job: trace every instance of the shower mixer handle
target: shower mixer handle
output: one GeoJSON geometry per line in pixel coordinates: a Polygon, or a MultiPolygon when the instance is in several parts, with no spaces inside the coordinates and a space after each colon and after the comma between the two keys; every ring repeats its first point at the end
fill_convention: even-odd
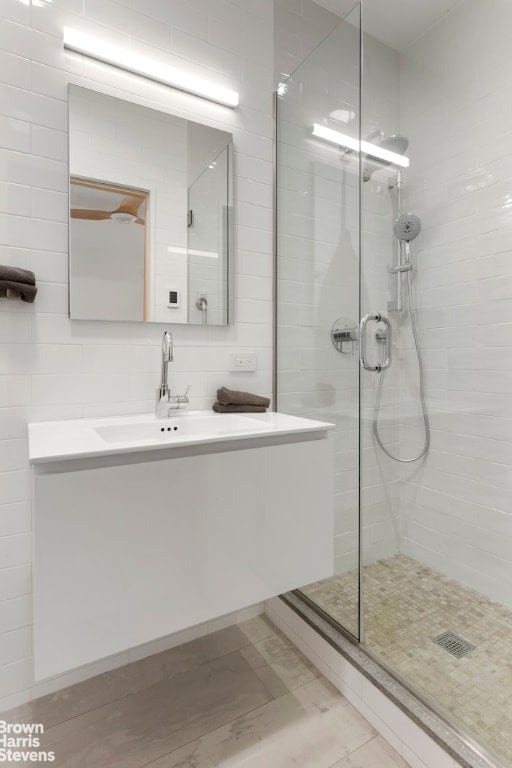
{"type": "Polygon", "coordinates": [[[391,324],[388,318],[378,313],[371,313],[366,315],[361,319],[360,326],[360,364],[367,371],[379,373],[387,369],[391,365],[392,349],[392,333],[391,324]],[[370,321],[378,323],[381,322],[385,325],[385,336],[380,335],[379,340],[384,341],[386,346],[385,360],[374,364],[369,363],[367,359],[367,326],[370,321]]]}

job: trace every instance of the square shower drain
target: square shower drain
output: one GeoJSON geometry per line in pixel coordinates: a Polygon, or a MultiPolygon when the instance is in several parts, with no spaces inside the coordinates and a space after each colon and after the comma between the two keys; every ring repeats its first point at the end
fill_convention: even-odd
{"type": "Polygon", "coordinates": [[[461,658],[476,648],[471,644],[456,634],[450,631],[448,631],[435,638],[434,642],[457,658],[461,658]]]}

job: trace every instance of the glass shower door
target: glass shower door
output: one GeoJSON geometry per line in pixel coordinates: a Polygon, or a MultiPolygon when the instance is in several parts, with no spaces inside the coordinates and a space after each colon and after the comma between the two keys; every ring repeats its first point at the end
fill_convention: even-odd
{"type": "MultiPolygon", "coordinates": [[[[361,178],[362,212],[362,314],[380,312],[392,322],[392,362],[386,373],[362,371],[362,444],[361,483],[363,647],[471,740],[506,765],[512,765],[512,472],[512,350],[511,343],[512,269],[512,112],[510,108],[512,61],[509,37],[512,7],[506,0],[491,3],[463,0],[445,13],[432,11],[431,19],[400,41],[393,33],[396,22],[392,12],[385,19],[375,4],[366,4],[362,27],[374,33],[363,37],[362,138],[395,154],[391,164],[366,157],[361,178]]],[[[368,359],[374,363],[383,357],[386,331],[382,323],[367,323],[368,359]]],[[[415,11],[404,8],[403,29],[416,18],[415,11]]]]}
{"type": "Polygon", "coordinates": [[[358,351],[360,244],[359,171],[360,61],[360,6],[350,13],[279,88],[277,98],[277,340],[277,406],[280,411],[335,423],[333,438],[335,444],[334,491],[335,522],[332,545],[332,561],[325,566],[330,578],[301,588],[303,596],[354,637],[359,637],[359,358],[358,351]]]}
{"type": "Polygon", "coordinates": [[[280,87],[277,108],[277,400],[278,410],[335,422],[335,524],[330,571],[322,582],[301,587],[301,595],[321,614],[359,640],[363,649],[452,725],[483,755],[498,756],[504,765],[512,765],[512,516],[509,509],[512,484],[512,327],[509,319],[512,308],[512,112],[510,108],[512,65],[509,36],[512,8],[509,1],[463,0],[446,13],[424,4],[428,19],[404,7],[403,25],[376,3],[366,5],[362,36],[359,5],[280,87]]]}
{"type": "Polygon", "coordinates": [[[407,162],[407,139],[401,135],[399,117],[400,58],[397,53],[366,32],[363,15],[361,93],[361,135],[362,143],[360,183],[361,201],[361,276],[360,289],[361,311],[360,336],[361,387],[360,394],[361,443],[360,456],[361,596],[360,638],[368,647],[379,648],[389,634],[402,629],[395,625],[400,594],[388,586],[393,577],[393,569],[400,556],[400,481],[402,464],[391,457],[403,455],[403,414],[400,409],[400,398],[403,350],[401,344],[411,345],[407,286],[410,276],[407,266],[407,254],[412,244],[400,244],[394,233],[394,225],[403,208],[403,188],[407,162]]]}

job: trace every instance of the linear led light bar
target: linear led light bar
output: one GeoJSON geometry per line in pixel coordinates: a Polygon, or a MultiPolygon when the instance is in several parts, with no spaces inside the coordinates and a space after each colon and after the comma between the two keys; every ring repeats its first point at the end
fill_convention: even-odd
{"type": "Polygon", "coordinates": [[[312,132],[314,136],[334,144],[345,147],[356,152],[360,151],[370,156],[405,168],[409,166],[410,162],[408,157],[391,151],[369,142],[363,140],[361,141],[339,132],[320,124],[315,123],[312,132]]]}
{"type": "Polygon", "coordinates": [[[180,255],[189,255],[209,258],[213,258],[218,259],[219,255],[217,252],[195,249],[186,248],[182,247],[168,246],[167,248],[168,252],[173,254],[180,255]]]}
{"type": "Polygon", "coordinates": [[[237,106],[239,102],[238,93],[222,86],[186,73],[173,67],[162,64],[144,56],[135,53],[69,27],[64,27],[63,42],[64,48],[79,53],[129,72],[172,87],[233,108],[237,106]]]}

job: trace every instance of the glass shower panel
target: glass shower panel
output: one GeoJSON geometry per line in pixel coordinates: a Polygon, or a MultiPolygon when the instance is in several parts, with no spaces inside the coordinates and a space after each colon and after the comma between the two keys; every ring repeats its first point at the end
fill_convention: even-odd
{"type": "Polygon", "coordinates": [[[359,636],[359,365],[357,339],[359,316],[359,153],[354,150],[359,140],[360,66],[360,10],[358,6],[313,52],[277,91],[277,406],[280,411],[333,422],[336,426],[332,439],[335,444],[335,523],[332,552],[332,578],[302,588],[303,595],[351,634],[359,636]]]}
{"type": "MultiPolygon", "coordinates": [[[[401,312],[395,311],[392,301],[397,301],[395,290],[398,280],[404,287],[408,273],[391,273],[398,262],[398,250],[392,227],[397,217],[403,173],[402,166],[385,162],[380,155],[383,148],[400,155],[405,154],[405,144],[400,134],[399,73],[399,54],[365,31],[366,11],[363,16],[362,59],[361,138],[367,143],[362,157],[361,192],[361,317],[367,319],[361,331],[362,351],[366,348],[361,373],[361,545],[362,593],[367,599],[362,601],[361,632],[367,642],[372,642],[374,631],[381,633],[382,626],[375,629],[375,594],[381,595],[381,580],[388,573],[382,564],[394,563],[400,550],[399,487],[401,465],[389,457],[400,453],[400,433],[401,413],[399,408],[400,364],[400,345],[404,332],[401,312]]],[[[395,616],[379,603],[379,619],[393,623],[395,616]]]]}
{"type": "MultiPolygon", "coordinates": [[[[432,10],[423,22],[411,11],[398,28],[390,14],[388,26],[369,3],[362,24],[376,36],[365,35],[362,108],[363,138],[407,157],[411,165],[384,164],[367,157],[362,175],[362,314],[381,313],[391,321],[392,359],[386,373],[364,371],[362,401],[363,642],[366,648],[423,698],[503,764],[512,765],[512,416],[512,207],[512,57],[510,45],[512,6],[507,0],[465,0],[441,15],[432,10]]],[[[368,362],[384,359],[387,326],[370,319],[367,325],[368,362]]]]}

